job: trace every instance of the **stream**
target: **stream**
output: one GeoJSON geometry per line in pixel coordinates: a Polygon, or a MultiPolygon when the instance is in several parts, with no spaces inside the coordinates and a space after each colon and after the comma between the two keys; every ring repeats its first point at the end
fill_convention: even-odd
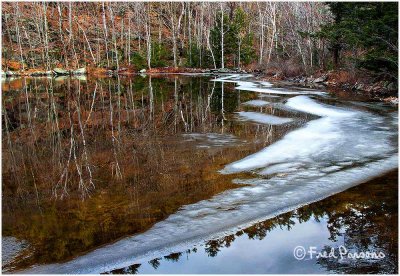
{"type": "Polygon", "coordinates": [[[3,99],[7,112],[9,132],[3,134],[3,147],[6,151],[3,168],[3,236],[17,238],[32,245],[6,267],[9,272],[30,273],[286,273],[363,272],[363,267],[374,267],[377,272],[394,273],[397,269],[397,249],[375,244],[370,240],[364,248],[385,250],[387,258],[382,262],[336,264],[308,259],[300,261],[292,257],[295,246],[337,247],[363,234],[352,229],[350,221],[337,226],[337,237],[332,239],[332,224],[348,219],[363,229],[372,224],[379,228],[378,217],[387,216],[388,221],[397,221],[390,233],[368,233],[379,241],[397,240],[398,111],[395,107],[361,98],[349,101],[322,90],[284,86],[280,84],[254,80],[252,75],[197,76],[167,75],[155,77],[136,77],[132,79],[101,79],[27,80],[13,86],[8,83],[3,99]],[[356,215],[360,205],[360,210],[375,210],[367,222],[356,215]],[[16,206],[12,194],[19,189],[24,191],[20,197],[24,204],[16,206]],[[62,242],[64,253],[57,258],[50,257],[62,242]],[[73,228],[58,226],[79,220],[80,225],[73,228]],[[84,202],[78,197],[87,190],[90,198],[84,202]],[[46,176],[42,174],[45,167],[55,169],[46,176]],[[23,173],[14,164],[26,164],[23,173]],[[26,227],[27,221],[33,221],[31,232],[26,227]],[[49,201],[45,198],[60,198],[60,202],[49,201]],[[42,142],[50,147],[39,150],[42,142]],[[38,167],[33,160],[38,160],[44,167],[38,167]],[[71,132],[70,123],[76,126],[75,132],[71,132]],[[33,234],[41,237],[36,242],[33,234]],[[76,198],[66,196],[76,193],[76,198]],[[64,172],[70,174],[67,181],[64,172]],[[80,183],[78,189],[72,183],[80,183]],[[49,182],[54,185],[46,189],[49,182]]]}

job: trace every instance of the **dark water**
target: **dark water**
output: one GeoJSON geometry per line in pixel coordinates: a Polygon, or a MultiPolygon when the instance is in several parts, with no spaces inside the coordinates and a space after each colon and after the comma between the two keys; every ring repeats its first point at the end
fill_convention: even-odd
{"type": "Polygon", "coordinates": [[[398,223],[398,195],[397,191],[398,171],[393,171],[383,176],[323,200],[259,223],[230,235],[214,240],[209,240],[200,245],[178,252],[156,258],[144,263],[138,263],[122,269],[115,270],[110,272],[119,274],[132,273],[158,273],[162,274],[173,273],[322,273],[387,273],[394,274],[398,273],[398,257],[397,253],[398,237],[397,227],[398,223]],[[317,260],[315,255],[308,254],[302,261],[294,258],[293,251],[296,246],[301,246],[305,248],[316,247],[317,251],[325,250],[329,253],[332,247],[336,250],[338,258],[321,258],[317,260]],[[353,252],[362,252],[371,251],[382,252],[386,257],[381,260],[354,260],[345,256],[341,260],[338,250],[342,246],[353,252]]]}
{"type": "MultiPolygon", "coordinates": [[[[206,210],[211,210],[206,200],[218,195],[223,202],[228,199],[231,205],[221,205],[212,212],[217,220],[229,230],[234,226],[268,215],[273,210],[269,206],[259,205],[265,197],[262,191],[253,190],[255,181],[270,181],[290,179],[292,168],[279,168],[260,178],[252,167],[229,172],[232,164],[280,140],[293,130],[304,129],[307,123],[319,119],[318,115],[288,108],[285,103],[292,95],[261,94],[244,90],[235,90],[235,83],[214,82],[208,77],[168,76],[161,76],[108,79],[17,79],[2,84],[3,96],[3,191],[3,237],[14,237],[28,245],[11,261],[3,264],[3,271],[13,271],[27,268],[32,265],[65,262],[107,244],[138,233],[165,240],[156,230],[145,232],[157,222],[166,221],[168,231],[179,233],[177,226],[170,215],[186,218],[188,205],[195,217],[179,224],[185,230],[191,224],[200,236],[207,236],[213,227],[206,210]],[[246,217],[245,206],[266,212],[246,217]],[[236,212],[238,221],[232,220],[231,211],[236,212]],[[254,202],[247,197],[247,193],[254,194],[254,202]]],[[[392,174],[381,179],[385,184],[365,184],[317,203],[257,224],[233,234],[194,247],[190,246],[162,259],[131,266],[118,272],[166,273],[191,272],[262,273],[335,271],[335,264],[315,264],[309,261],[296,261],[288,250],[297,242],[315,242],[315,246],[336,245],[327,241],[332,234],[330,224],[336,224],[337,233],[345,231],[347,224],[343,220],[353,220],[350,214],[360,206],[351,206],[356,198],[361,206],[376,208],[385,202],[396,203],[383,210],[377,210],[377,217],[387,216],[397,220],[397,202],[393,201],[394,190],[397,194],[397,181],[392,174]],[[282,257],[267,262],[264,255],[270,256],[272,251],[283,255],[294,265],[282,267],[282,257]],[[364,187],[366,196],[381,190],[373,199],[363,197],[359,187],[364,187]],[[243,249],[248,246],[259,249],[244,252],[254,258],[243,259],[243,249]],[[270,244],[282,240],[282,248],[270,244]],[[316,233],[311,237],[303,237],[304,233],[316,233]],[[233,261],[237,266],[226,265],[233,261]],[[336,207],[332,200],[339,201],[336,207]]],[[[371,163],[370,167],[397,152],[396,137],[391,133],[397,112],[394,107],[362,101],[353,102],[324,96],[319,99],[325,104],[363,112],[359,119],[375,122],[360,133],[374,131],[371,141],[386,141],[374,149],[363,136],[355,137],[361,143],[349,146],[365,151],[363,147],[369,147],[371,154],[350,153],[348,159],[342,160],[327,151],[325,159],[303,163],[298,171],[321,173],[325,169],[341,172],[371,163]]],[[[384,247],[389,263],[364,268],[358,264],[346,265],[356,272],[370,271],[387,272],[395,271],[398,267],[390,263],[397,256],[393,248],[384,247]]],[[[392,246],[397,240],[397,224],[386,234],[369,235],[372,242],[364,241],[365,245],[377,246],[375,241],[392,246]]],[[[300,202],[314,201],[323,194],[306,200],[304,195],[310,192],[284,188],[278,195],[293,191],[300,202]]],[[[76,269],[73,261],[66,271],[85,272],[106,272],[112,269],[92,269],[90,265],[84,265],[84,269],[76,269]]],[[[357,222],[359,228],[380,223],[372,216],[357,222]]],[[[46,272],[65,271],[51,265],[46,272]]],[[[179,243],[179,239],[169,234],[171,244],[179,243]]],[[[316,179],[316,175],[302,175],[301,179],[316,179]]],[[[364,235],[353,233],[354,239],[363,239],[364,235]]],[[[310,151],[321,151],[321,147],[313,149],[310,144],[310,151]]],[[[310,156],[299,155],[298,161],[310,156]]],[[[345,189],[339,187],[328,194],[345,189]]],[[[355,181],[352,173],[348,181],[355,181]]],[[[296,175],[292,183],[300,180],[296,175]]],[[[153,252],[155,258],[162,257],[153,252]]]]}

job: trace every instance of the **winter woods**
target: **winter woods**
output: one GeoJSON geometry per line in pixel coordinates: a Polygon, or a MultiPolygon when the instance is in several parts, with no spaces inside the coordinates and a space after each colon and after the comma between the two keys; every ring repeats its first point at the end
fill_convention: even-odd
{"type": "Polygon", "coordinates": [[[245,3],[210,2],[132,3],[82,3],[46,2],[18,3],[3,3],[3,59],[19,61],[23,68],[42,67],[49,70],[52,66],[74,67],[76,68],[88,65],[102,67],[116,67],[132,65],[138,67],[182,66],[191,67],[242,67],[250,64],[267,66],[274,62],[301,61],[301,65],[306,68],[322,64],[327,49],[321,39],[301,34],[317,32],[321,25],[329,21],[331,16],[328,7],[321,3],[281,3],[267,2],[245,3]]]}
{"type": "Polygon", "coordinates": [[[137,70],[156,67],[231,68],[265,69],[278,68],[286,76],[312,73],[318,70],[324,71],[341,67],[353,70],[355,65],[396,77],[397,59],[397,3],[334,3],[312,2],[127,2],[15,2],[2,4],[3,70],[21,70],[29,68],[40,68],[48,70],[55,67],[77,68],[88,66],[115,69],[131,67],[137,70]]]}

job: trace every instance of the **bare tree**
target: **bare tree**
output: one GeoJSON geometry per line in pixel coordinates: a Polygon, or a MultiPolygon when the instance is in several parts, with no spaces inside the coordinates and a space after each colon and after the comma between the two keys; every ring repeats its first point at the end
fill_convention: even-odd
{"type": "Polygon", "coordinates": [[[185,3],[183,2],[179,3],[178,7],[178,3],[172,2],[168,2],[166,5],[166,10],[162,9],[161,11],[161,15],[164,21],[165,26],[170,30],[172,38],[173,50],[174,65],[175,69],[178,65],[177,56],[178,56],[177,51],[177,46],[178,42],[177,42],[181,28],[181,24],[182,18],[184,14],[185,8],[185,3]]]}

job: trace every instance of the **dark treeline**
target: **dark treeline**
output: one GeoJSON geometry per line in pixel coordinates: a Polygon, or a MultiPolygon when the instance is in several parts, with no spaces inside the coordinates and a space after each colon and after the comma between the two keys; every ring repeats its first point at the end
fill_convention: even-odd
{"type": "Polygon", "coordinates": [[[251,69],[279,68],[285,75],[310,74],[318,70],[363,68],[386,77],[397,78],[398,23],[397,2],[359,3],[287,2],[171,2],[156,3],[130,2],[107,3],[97,2],[90,3],[56,2],[2,3],[3,70],[25,70],[29,68],[39,68],[50,69],[56,66],[70,68],[88,66],[119,69],[130,66],[137,69],[168,66],[204,68],[245,67],[251,69]]]}

